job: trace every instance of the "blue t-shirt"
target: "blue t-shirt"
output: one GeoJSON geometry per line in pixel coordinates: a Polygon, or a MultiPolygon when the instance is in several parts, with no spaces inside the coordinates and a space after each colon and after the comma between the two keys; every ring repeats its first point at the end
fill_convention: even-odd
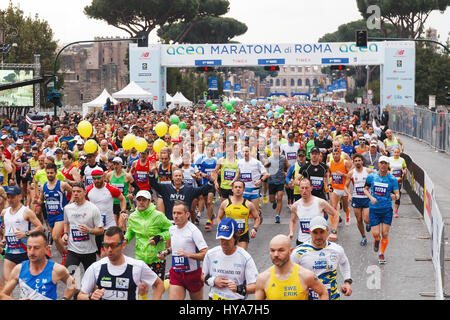
{"type": "Polygon", "coordinates": [[[370,208],[375,209],[381,209],[392,208],[392,200],[390,195],[392,191],[398,190],[398,183],[396,179],[393,175],[389,173],[383,177],[379,175],[378,171],[375,171],[368,176],[366,180],[366,185],[370,185],[370,189],[371,195],[378,201],[375,205],[370,202],[370,208]]]}
{"type": "MultiPolygon", "coordinates": [[[[197,161],[196,165],[198,168],[200,172],[210,175],[211,173],[215,168],[217,164],[217,158],[213,157],[209,158],[205,155],[204,155],[197,161]]],[[[207,178],[202,177],[201,183],[199,184],[203,185],[208,183],[209,179],[207,178]]]]}
{"type": "Polygon", "coordinates": [[[343,144],[341,144],[341,150],[347,154],[351,157],[352,157],[352,155],[356,153],[355,148],[354,149],[353,145],[349,144],[350,145],[346,146],[343,144]]]}

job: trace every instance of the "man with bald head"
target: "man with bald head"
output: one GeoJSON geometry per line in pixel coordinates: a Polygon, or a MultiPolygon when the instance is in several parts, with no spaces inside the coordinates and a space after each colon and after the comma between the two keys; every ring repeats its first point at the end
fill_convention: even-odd
{"type": "Polygon", "coordinates": [[[269,244],[271,258],[273,266],[261,273],[258,277],[256,283],[255,300],[307,300],[310,290],[314,291],[320,298],[326,300],[329,298],[327,289],[313,272],[302,267],[292,262],[290,258],[293,248],[291,248],[291,241],[288,236],[280,234],[274,237],[269,244]]]}

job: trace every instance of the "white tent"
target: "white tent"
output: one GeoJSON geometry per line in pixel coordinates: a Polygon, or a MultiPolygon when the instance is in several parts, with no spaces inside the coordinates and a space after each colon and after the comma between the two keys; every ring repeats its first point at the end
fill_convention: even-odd
{"type": "Polygon", "coordinates": [[[87,114],[91,112],[94,112],[99,110],[103,110],[104,105],[105,105],[108,98],[110,99],[110,100],[113,104],[117,104],[119,102],[111,96],[105,88],[102,93],[96,98],[93,100],[89,102],[85,103],[82,104],[82,113],[83,117],[87,114]]]}
{"type": "Polygon", "coordinates": [[[121,90],[117,92],[112,94],[113,97],[117,99],[147,99],[152,97],[152,94],[142,88],[137,84],[133,81],[126,86],[126,87],[121,90]]]}
{"type": "Polygon", "coordinates": [[[173,101],[173,97],[169,95],[171,94],[167,93],[166,94],[166,103],[174,102],[173,101]]]}
{"type": "Polygon", "coordinates": [[[177,92],[172,98],[172,104],[182,106],[192,106],[193,103],[184,97],[182,93],[181,92],[177,92]]]}
{"type": "Polygon", "coordinates": [[[232,97],[228,100],[231,101],[242,102],[243,100],[238,97],[232,97]]]}

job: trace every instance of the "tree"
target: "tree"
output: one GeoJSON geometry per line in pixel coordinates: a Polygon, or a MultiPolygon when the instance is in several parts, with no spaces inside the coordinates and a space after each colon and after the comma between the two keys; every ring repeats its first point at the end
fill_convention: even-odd
{"type": "Polygon", "coordinates": [[[366,19],[370,17],[372,13],[367,13],[367,8],[372,5],[376,5],[380,8],[381,14],[381,30],[383,31],[384,37],[388,37],[388,32],[386,25],[389,23],[393,25],[395,29],[395,35],[399,38],[420,38],[424,31],[424,25],[431,12],[438,10],[443,13],[450,4],[450,0],[365,0],[356,0],[358,8],[362,16],[366,19]]]}
{"type": "MultiPolygon", "coordinates": [[[[41,74],[53,74],[53,65],[56,54],[57,42],[53,40],[54,34],[47,21],[39,19],[37,13],[33,18],[29,16],[25,17],[23,12],[20,8],[16,7],[10,2],[9,6],[4,10],[0,10],[0,29],[5,30],[5,43],[12,44],[14,43],[18,45],[13,47],[8,55],[4,55],[4,63],[34,63],[34,54],[39,52],[41,65],[41,74]]],[[[40,101],[44,101],[44,93],[41,89],[41,97],[40,101]]],[[[60,85],[64,84],[61,76],[59,80],[60,85]]],[[[57,65],[59,69],[59,62],[57,65]]]]}
{"type": "Polygon", "coordinates": [[[166,43],[170,41],[182,43],[229,43],[231,39],[245,33],[248,29],[246,25],[232,18],[210,16],[202,19],[196,22],[186,23],[182,22],[162,27],[162,28],[158,30],[158,34],[166,43]]]}

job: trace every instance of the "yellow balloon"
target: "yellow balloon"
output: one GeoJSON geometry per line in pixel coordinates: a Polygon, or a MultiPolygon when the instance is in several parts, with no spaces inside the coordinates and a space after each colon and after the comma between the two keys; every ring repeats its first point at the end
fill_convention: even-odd
{"type": "Polygon", "coordinates": [[[92,139],[89,139],[85,144],[84,148],[87,154],[95,153],[97,151],[98,147],[98,145],[96,141],[92,139]]]}
{"type": "Polygon", "coordinates": [[[128,134],[123,138],[122,143],[122,145],[124,150],[129,150],[135,147],[136,139],[136,137],[132,134],[128,134]]]}
{"type": "Polygon", "coordinates": [[[168,125],[164,122],[158,122],[155,127],[155,131],[159,137],[162,137],[167,133],[168,129],[168,125]]]}
{"type": "Polygon", "coordinates": [[[174,124],[169,127],[169,133],[172,138],[175,139],[179,136],[180,132],[180,127],[179,129],[178,125],[174,124]]]}
{"type": "Polygon", "coordinates": [[[166,292],[169,288],[170,286],[170,279],[165,279],[164,282],[164,286],[166,292]]]}
{"type": "Polygon", "coordinates": [[[91,123],[88,121],[84,120],[79,123],[77,128],[78,130],[78,132],[82,137],[87,138],[91,136],[93,129],[91,123]]]}
{"type": "Polygon", "coordinates": [[[153,146],[154,151],[159,154],[162,148],[166,146],[166,144],[163,140],[159,139],[158,139],[154,141],[153,146]]]}
{"type": "Polygon", "coordinates": [[[145,152],[143,151],[147,150],[148,143],[147,142],[144,138],[140,137],[137,137],[135,143],[135,149],[139,152],[145,152]]]}

